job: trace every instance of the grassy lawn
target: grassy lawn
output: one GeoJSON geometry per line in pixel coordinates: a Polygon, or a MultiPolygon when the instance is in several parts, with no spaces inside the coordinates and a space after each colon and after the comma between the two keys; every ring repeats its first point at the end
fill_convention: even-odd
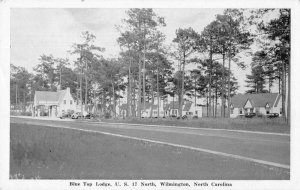
{"type": "Polygon", "coordinates": [[[204,128],[227,129],[239,130],[258,131],[265,132],[282,133],[290,133],[290,126],[281,118],[275,118],[271,119],[267,118],[237,118],[233,119],[229,118],[205,118],[195,119],[183,120],[164,118],[154,118],[152,119],[148,118],[136,119],[135,118],[131,119],[109,120],[107,119],[101,121],[114,122],[127,123],[142,124],[163,125],[174,126],[193,127],[200,128],[204,128]]]}
{"type": "Polygon", "coordinates": [[[289,171],[282,169],[271,167],[235,159],[217,156],[215,155],[151,143],[99,134],[66,129],[53,128],[35,125],[31,125],[11,123],[10,130],[10,178],[15,179],[118,179],[225,179],[289,179],[289,171]]]}

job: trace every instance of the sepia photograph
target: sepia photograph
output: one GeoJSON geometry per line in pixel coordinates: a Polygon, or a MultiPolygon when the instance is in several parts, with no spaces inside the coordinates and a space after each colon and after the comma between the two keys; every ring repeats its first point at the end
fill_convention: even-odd
{"type": "Polygon", "coordinates": [[[144,6],[136,8],[66,7],[10,7],[9,12],[10,21],[9,46],[9,91],[9,126],[8,145],[9,181],[36,180],[68,180],[68,187],[76,186],[85,187],[88,183],[75,180],[103,180],[90,183],[91,186],[111,187],[127,186],[127,184],[110,183],[104,180],[138,180],[130,182],[130,187],[193,188],[207,186],[202,180],[213,180],[208,186],[229,187],[233,185],[225,180],[259,180],[283,181],[291,180],[291,143],[292,119],[298,115],[292,114],[291,85],[291,73],[295,67],[291,62],[291,8],[282,7],[240,8],[227,7],[223,8],[161,8],[144,6]],[[195,180],[190,183],[183,180],[195,180]]]}

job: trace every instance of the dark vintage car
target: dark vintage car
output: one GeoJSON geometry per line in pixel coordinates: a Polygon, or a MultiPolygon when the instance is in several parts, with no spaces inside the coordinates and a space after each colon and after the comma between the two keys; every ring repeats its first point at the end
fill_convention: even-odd
{"type": "Polygon", "coordinates": [[[277,113],[271,113],[270,115],[269,113],[267,117],[270,118],[274,118],[279,117],[279,114],[277,113]]]}
{"type": "Polygon", "coordinates": [[[246,113],[245,116],[247,118],[252,118],[256,116],[256,114],[254,113],[246,113]]]}
{"type": "Polygon", "coordinates": [[[91,119],[95,118],[94,114],[90,113],[88,113],[85,117],[85,119],[91,119]]]}
{"type": "Polygon", "coordinates": [[[187,115],[183,115],[182,118],[183,119],[188,119],[188,116],[187,115]]]}
{"type": "Polygon", "coordinates": [[[76,112],[72,114],[71,118],[74,119],[78,119],[83,117],[84,116],[80,113],[82,112],[76,112]]]}
{"type": "Polygon", "coordinates": [[[65,112],[67,113],[62,113],[59,117],[60,119],[69,118],[73,115],[69,112],[65,112]]]}

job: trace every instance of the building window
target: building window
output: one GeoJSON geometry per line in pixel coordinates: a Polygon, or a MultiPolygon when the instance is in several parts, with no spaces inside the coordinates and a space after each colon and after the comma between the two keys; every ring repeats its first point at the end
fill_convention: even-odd
{"type": "Polygon", "coordinates": [[[72,100],[70,100],[70,105],[72,105],[72,100]]]}
{"type": "Polygon", "coordinates": [[[235,109],[231,108],[230,110],[232,115],[233,114],[233,110],[235,109]]]}
{"type": "Polygon", "coordinates": [[[242,114],[242,109],[239,109],[239,113],[242,114]]]}
{"type": "Polygon", "coordinates": [[[66,100],[64,100],[64,104],[66,104],[66,100]]]}
{"type": "Polygon", "coordinates": [[[195,111],[195,114],[198,114],[198,111],[195,111]]]}

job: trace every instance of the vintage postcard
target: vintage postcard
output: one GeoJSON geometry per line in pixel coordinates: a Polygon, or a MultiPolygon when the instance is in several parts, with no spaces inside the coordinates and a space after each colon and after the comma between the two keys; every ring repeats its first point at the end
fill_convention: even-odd
{"type": "Polygon", "coordinates": [[[1,87],[3,91],[1,111],[1,177],[1,189],[183,189],[300,189],[300,184],[296,180],[299,175],[299,128],[297,124],[298,88],[299,30],[298,22],[300,1],[283,1],[250,2],[224,1],[109,1],[76,0],[72,1],[0,1],[0,21],[1,87]]]}

